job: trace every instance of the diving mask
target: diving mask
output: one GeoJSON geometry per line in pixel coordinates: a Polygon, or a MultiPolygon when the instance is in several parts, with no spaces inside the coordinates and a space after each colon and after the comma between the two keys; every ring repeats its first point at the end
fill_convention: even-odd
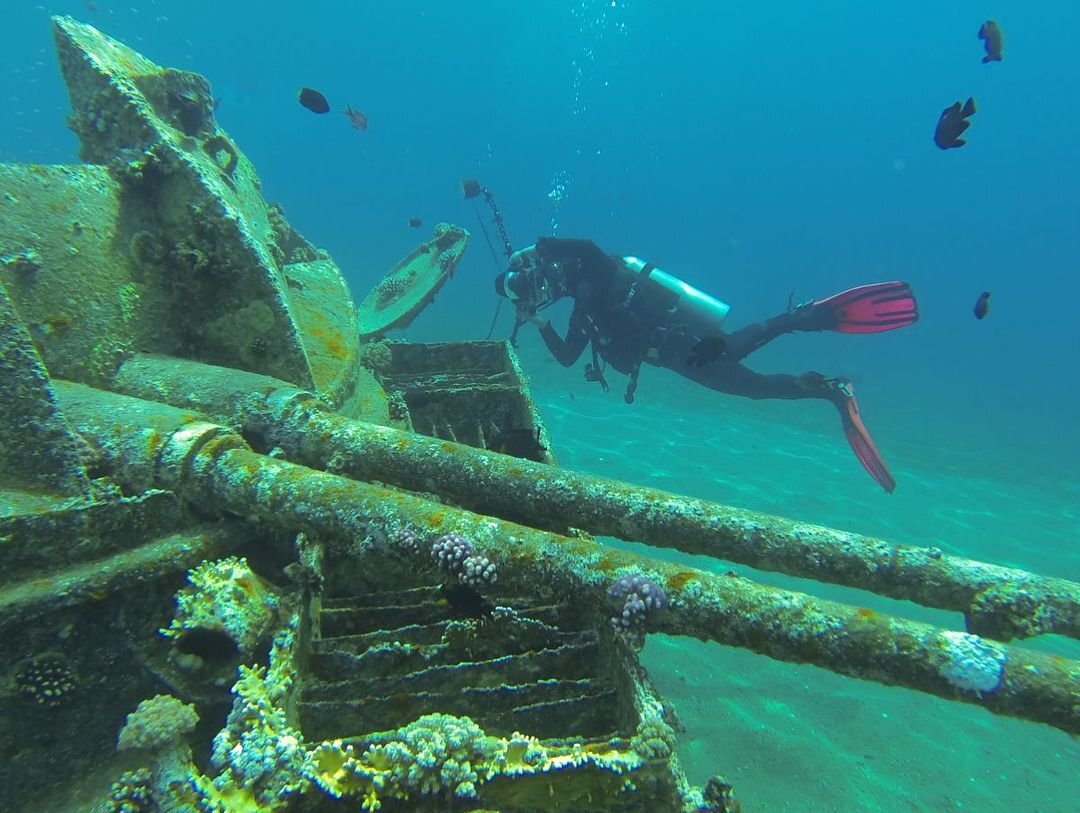
{"type": "Polygon", "coordinates": [[[558,297],[556,286],[552,286],[552,279],[558,276],[561,270],[556,262],[547,267],[540,264],[535,246],[531,246],[513,253],[510,260],[510,268],[496,280],[496,290],[513,302],[519,310],[532,313],[549,305],[558,297]]]}

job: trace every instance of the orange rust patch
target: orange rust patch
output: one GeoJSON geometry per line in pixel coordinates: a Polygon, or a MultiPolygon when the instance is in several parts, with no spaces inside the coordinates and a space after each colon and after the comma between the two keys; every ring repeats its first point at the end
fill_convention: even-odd
{"type": "Polygon", "coordinates": [[[146,448],[147,453],[150,454],[156,453],[157,449],[161,445],[163,438],[163,434],[157,430],[152,430],[147,437],[146,448]]]}
{"type": "Polygon", "coordinates": [[[237,586],[246,594],[253,599],[258,593],[258,588],[251,578],[245,576],[237,579],[236,582],[237,586]]]}
{"type": "Polygon", "coordinates": [[[609,573],[615,570],[620,565],[616,557],[609,555],[605,555],[595,565],[596,569],[602,572],[609,573]]]}
{"type": "Polygon", "coordinates": [[[688,582],[700,579],[697,574],[691,571],[680,571],[668,576],[665,583],[668,590],[674,592],[680,591],[685,587],[688,582]]]}
{"type": "Polygon", "coordinates": [[[876,620],[879,614],[869,608],[861,607],[856,610],[857,617],[866,620],[876,620]]]}
{"type": "Polygon", "coordinates": [[[348,352],[343,338],[340,333],[336,333],[325,341],[325,345],[329,354],[340,360],[348,359],[348,352]]]}
{"type": "Polygon", "coordinates": [[[563,550],[572,555],[578,555],[582,556],[597,552],[597,543],[585,542],[578,540],[571,539],[567,540],[556,540],[564,545],[563,550]]]}
{"type": "Polygon", "coordinates": [[[318,327],[314,327],[309,330],[309,335],[317,340],[321,343],[326,354],[338,360],[343,360],[349,357],[349,350],[341,333],[335,330],[329,330],[318,327]]]}

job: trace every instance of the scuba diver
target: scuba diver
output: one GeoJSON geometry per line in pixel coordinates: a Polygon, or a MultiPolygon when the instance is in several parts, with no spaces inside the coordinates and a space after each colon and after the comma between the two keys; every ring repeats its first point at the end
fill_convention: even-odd
{"type": "Polygon", "coordinates": [[[609,389],[604,373],[607,365],[630,377],[624,400],[632,404],[642,363],[668,368],[713,390],[755,399],[824,399],[838,408],[847,440],[863,467],[886,492],[894,491],[895,481],[862,421],[850,381],[809,371],[800,375],[757,373],[740,363],[746,356],[784,333],[831,330],[846,333],[875,333],[904,327],[917,321],[917,304],[910,286],[903,282],[886,282],[855,287],[827,298],[800,304],[777,316],[727,334],[721,329],[730,307],[641,259],[606,254],[591,240],[542,237],[535,244],[512,254],[509,268],[495,279],[496,292],[514,303],[518,313],[513,335],[526,321],[536,325],[549,351],[564,366],[572,366],[590,344],[593,359],[585,368],[586,379],[609,389]],[[540,311],[566,296],[575,300],[565,337],[560,337],[540,311]]]}

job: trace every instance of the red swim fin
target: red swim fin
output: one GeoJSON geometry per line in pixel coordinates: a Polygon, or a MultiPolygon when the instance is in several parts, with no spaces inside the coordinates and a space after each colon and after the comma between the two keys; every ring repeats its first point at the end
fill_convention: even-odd
{"type": "Polygon", "coordinates": [[[861,419],[858,403],[849,382],[839,379],[835,385],[839,397],[835,402],[840,412],[844,431],[849,444],[859,461],[867,472],[886,492],[891,493],[895,490],[896,482],[861,419]]]}
{"type": "Polygon", "coordinates": [[[905,327],[915,322],[918,317],[917,303],[910,286],[906,282],[894,281],[864,285],[849,289],[828,298],[813,303],[813,309],[831,309],[836,324],[827,325],[826,329],[847,333],[876,333],[905,327]]]}

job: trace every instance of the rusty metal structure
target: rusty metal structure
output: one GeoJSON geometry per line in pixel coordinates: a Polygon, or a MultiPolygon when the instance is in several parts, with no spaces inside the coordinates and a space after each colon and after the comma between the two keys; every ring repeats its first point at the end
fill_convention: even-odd
{"type": "Polygon", "coordinates": [[[1080,663],[1028,650],[1010,641],[1046,633],[1080,636],[1080,585],[563,470],[547,443],[528,455],[503,454],[507,432],[530,438],[542,425],[511,347],[504,342],[421,345],[383,340],[387,330],[409,323],[453,273],[470,237],[459,227],[442,223],[356,307],[334,261],[293,230],[279,207],[264,202],[252,164],[215,121],[209,84],[196,74],[161,67],[89,26],[59,16],[53,30],[85,162],[74,166],[0,165],[0,630],[8,657],[0,666],[0,808],[25,811],[225,811],[346,809],[396,811],[737,811],[735,792],[718,774],[703,788],[690,787],[674,755],[679,723],[636,660],[642,636],[652,630],[713,640],[871,680],[900,685],[1080,733],[1080,663]],[[614,550],[595,537],[618,537],[860,588],[966,614],[965,630],[949,630],[614,550]],[[611,593],[620,584],[637,590],[620,615],[611,593]]]}

